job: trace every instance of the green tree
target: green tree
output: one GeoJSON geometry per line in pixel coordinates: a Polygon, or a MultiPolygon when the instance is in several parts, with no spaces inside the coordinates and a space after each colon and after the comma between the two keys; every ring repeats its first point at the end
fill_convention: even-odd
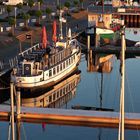
{"type": "Polygon", "coordinates": [[[68,8],[69,9],[71,5],[69,1],[66,1],[64,4],[64,6],[68,8]]]}
{"type": "Polygon", "coordinates": [[[36,15],[38,18],[38,22],[40,25],[41,15],[42,17],[42,12],[43,11],[40,10],[36,11],[36,15]]]}
{"type": "Polygon", "coordinates": [[[7,13],[8,11],[8,16],[9,16],[13,8],[11,5],[7,5],[6,7],[7,13]]]}
{"type": "Polygon", "coordinates": [[[21,3],[17,4],[16,6],[19,10],[20,11],[20,15],[21,15],[21,11],[23,7],[23,4],[21,3]]]}
{"type": "Polygon", "coordinates": [[[13,17],[9,17],[8,22],[11,27],[11,32],[13,36],[15,33],[15,24],[16,22],[14,18],[13,17]]]}
{"type": "Polygon", "coordinates": [[[23,19],[25,20],[25,24],[26,30],[28,27],[28,20],[30,19],[30,15],[25,13],[24,12],[23,19]]]}
{"type": "Polygon", "coordinates": [[[67,0],[64,4],[65,7],[67,7],[67,15],[69,13],[69,9],[71,5],[72,4],[68,1],[67,0]]]}
{"type": "Polygon", "coordinates": [[[50,20],[50,14],[51,16],[52,10],[51,9],[47,7],[46,9],[46,13],[48,16],[50,20]]]}
{"type": "Polygon", "coordinates": [[[79,2],[77,1],[79,0],[74,0],[73,3],[75,7],[77,7],[79,2]]]}
{"type": "Polygon", "coordinates": [[[81,5],[81,9],[85,9],[83,7],[83,4],[84,0],[79,0],[79,1],[81,5]]]}
{"type": "Polygon", "coordinates": [[[32,0],[28,0],[28,4],[31,9],[34,5],[34,1],[32,0]]]}

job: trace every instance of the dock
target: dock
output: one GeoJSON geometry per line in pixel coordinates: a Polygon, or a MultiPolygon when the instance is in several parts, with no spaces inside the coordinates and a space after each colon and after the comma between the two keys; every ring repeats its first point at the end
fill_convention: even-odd
{"type": "MultiPolygon", "coordinates": [[[[91,48],[93,51],[93,53],[98,53],[113,54],[119,54],[121,51],[121,47],[107,46],[102,46],[104,47],[100,47],[94,48],[96,47],[91,47],[91,48]]],[[[127,54],[140,55],[140,48],[138,47],[126,47],[126,49],[125,53],[127,54]]]]}
{"type": "MultiPolygon", "coordinates": [[[[103,127],[114,128],[118,128],[119,118],[119,114],[118,112],[100,111],[91,111],[81,110],[63,109],[43,108],[33,108],[21,107],[21,110],[20,119],[22,122],[37,123],[55,124],[60,125],[68,125],[77,126],[96,127],[103,127]]],[[[128,129],[140,129],[140,113],[125,113],[125,128],[128,129]]],[[[6,105],[0,105],[0,121],[9,121],[10,115],[10,106],[6,105]]],[[[15,112],[15,116],[16,118],[16,114],[15,112]]]]}

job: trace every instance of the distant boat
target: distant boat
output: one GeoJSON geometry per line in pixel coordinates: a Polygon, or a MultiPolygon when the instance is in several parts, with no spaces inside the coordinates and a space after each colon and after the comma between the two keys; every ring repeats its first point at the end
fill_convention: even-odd
{"type": "Polygon", "coordinates": [[[126,40],[132,41],[136,43],[136,42],[140,42],[140,28],[126,28],[125,31],[125,36],[126,40]]]}

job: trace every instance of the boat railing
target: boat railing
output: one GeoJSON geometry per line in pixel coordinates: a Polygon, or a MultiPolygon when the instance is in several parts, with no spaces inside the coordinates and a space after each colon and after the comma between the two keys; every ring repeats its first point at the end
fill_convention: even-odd
{"type": "Polygon", "coordinates": [[[48,58],[44,60],[45,62],[45,66],[48,62],[49,64],[47,65],[52,66],[58,63],[59,63],[63,60],[69,56],[70,56],[71,52],[71,48],[67,48],[67,49],[61,51],[57,53],[53,54],[48,58]]]}
{"type": "Polygon", "coordinates": [[[26,53],[26,55],[34,51],[35,50],[39,49],[40,48],[40,44],[39,43],[30,48],[26,50],[21,53],[19,53],[19,56],[24,56],[26,53]]]}

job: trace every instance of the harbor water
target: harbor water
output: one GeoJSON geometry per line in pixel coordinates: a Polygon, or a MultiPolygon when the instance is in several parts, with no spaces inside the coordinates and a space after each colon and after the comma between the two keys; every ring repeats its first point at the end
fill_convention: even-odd
{"type": "MultiPolygon", "coordinates": [[[[87,65],[87,57],[82,53],[82,58],[79,67],[78,67],[81,72],[80,75],[80,81],[76,86],[76,90],[75,94],[71,96],[68,100],[58,100],[63,103],[58,104],[60,108],[71,109],[72,106],[77,105],[104,108],[112,109],[116,112],[119,112],[120,88],[120,61],[114,56],[109,59],[112,67],[110,71],[99,72],[97,71],[89,72],[87,65]]],[[[20,134],[21,140],[47,140],[45,139],[52,140],[73,140],[71,139],[90,140],[94,139],[97,140],[118,140],[118,129],[114,128],[97,128],[93,127],[73,126],[56,125],[50,124],[37,124],[21,122],[21,127],[20,134]]],[[[136,58],[128,58],[126,61],[125,91],[125,112],[140,112],[139,105],[140,107],[140,101],[139,103],[140,98],[139,89],[140,77],[139,73],[140,69],[140,59],[136,58]]],[[[4,140],[8,138],[8,134],[9,122],[0,122],[0,140],[4,140]]],[[[139,140],[139,130],[130,130],[126,129],[125,132],[125,139],[130,140],[139,140]]],[[[10,101],[7,101],[1,104],[8,104],[10,101]]]]}

